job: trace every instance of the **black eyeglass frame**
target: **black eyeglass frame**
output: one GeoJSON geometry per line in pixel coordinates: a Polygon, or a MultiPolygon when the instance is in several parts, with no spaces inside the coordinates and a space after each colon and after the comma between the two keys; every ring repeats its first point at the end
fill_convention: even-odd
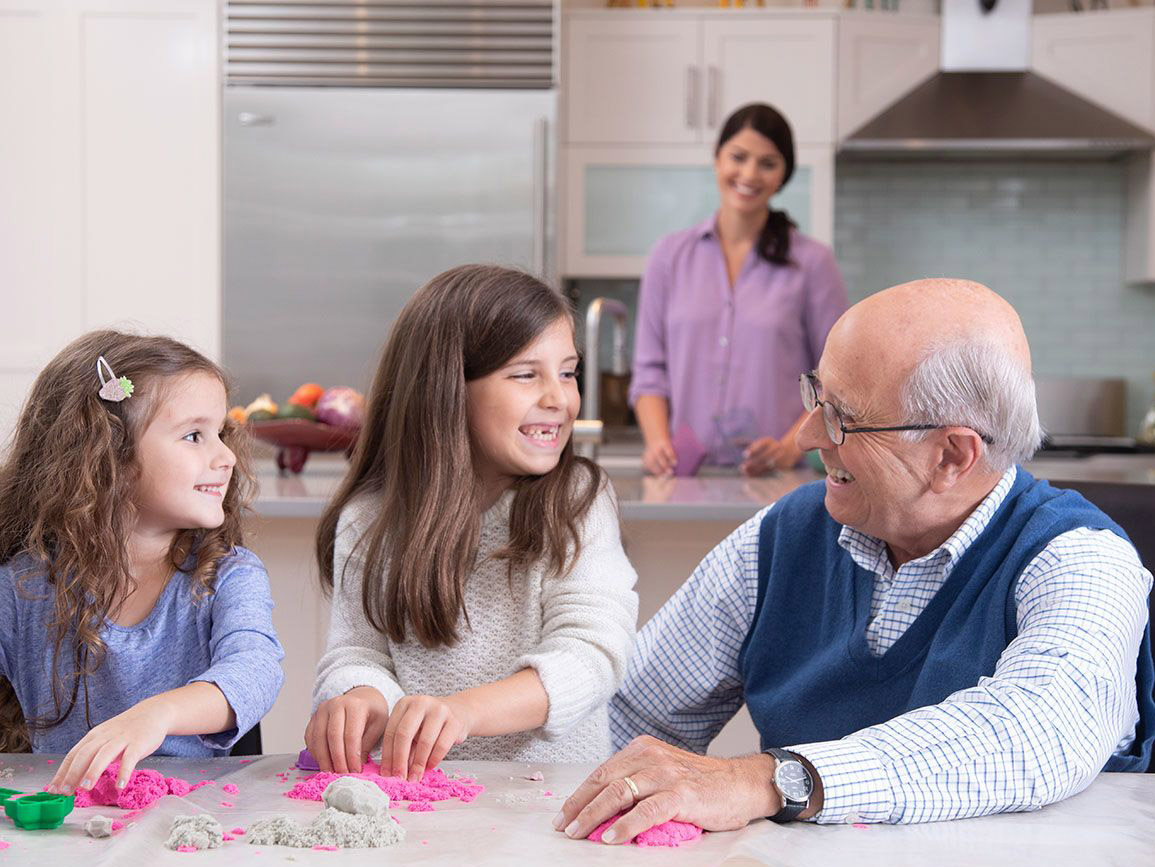
{"type": "MultiPolygon", "coordinates": [[[[823,408],[822,416],[827,435],[835,445],[842,445],[845,441],[845,435],[851,433],[870,433],[944,429],[955,425],[939,425],[931,424],[873,427],[869,426],[847,427],[837,407],[830,402],[818,398],[818,390],[816,385],[817,375],[813,372],[801,373],[799,378],[801,395],[804,409],[809,413],[820,407],[823,408]],[[841,436],[836,436],[827,411],[827,406],[837,422],[841,436]]],[[[975,430],[987,446],[993,445],[993,438],[975,430]]]]}

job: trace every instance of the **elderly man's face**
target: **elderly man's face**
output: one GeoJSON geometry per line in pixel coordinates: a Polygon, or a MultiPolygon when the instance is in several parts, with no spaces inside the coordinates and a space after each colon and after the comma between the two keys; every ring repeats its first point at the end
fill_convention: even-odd
{"type": "MultiPolygon", "coordinates": [[[[842,445],[835,445],[826,432],[820,408],[811,413],[798,434],[798,444],[804,449],[818,449],[829,472],[826,482],[825,506],[835,520],[890,543],[906,539],[919,522],[918,499],[924,494],[933,465],[932,450],[927,444],[905,441],[898,432],[848,433],[842,445]]],[[[872,357],[866,346],[855,345],[853,329],[836,327],[831,333],[818,368],[820,398],[837,406],[847,427],[883,427],[904,424],[899,407],[899,387],[903,374],[884,358],[872,357]]]]}

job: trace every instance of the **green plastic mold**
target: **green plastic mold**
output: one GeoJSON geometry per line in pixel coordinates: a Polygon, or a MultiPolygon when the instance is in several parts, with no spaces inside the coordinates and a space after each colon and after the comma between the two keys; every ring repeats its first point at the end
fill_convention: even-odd
{"type": "Polygon", "coordinates": [[[6,813],[18,828],[29,830],[45,830],[59,827],[67,815],[75,808],[75,797],[42,792],[26,795],[16,790],[0,789],[0,801],[6,813]]]}

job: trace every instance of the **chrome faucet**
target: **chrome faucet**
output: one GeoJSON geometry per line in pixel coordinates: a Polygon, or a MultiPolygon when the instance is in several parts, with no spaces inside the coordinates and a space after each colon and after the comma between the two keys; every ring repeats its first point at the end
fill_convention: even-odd
{"type": "Polygon", "coordinates": [[[600,380],[601,372],[600,355],[602,314],[607,311],[612,317],[612,342],[611,371],[616,375],[628,374],[625,353],[628,309],[621,301],[600,297],[592,301],[587,311],[585,326],[584,383],[581,417],[574,425],[574,434],[575,449],[578,454],[592,459],[596,459],[597,447],[603,440],[603,423],[600,417],[600,380]]]}

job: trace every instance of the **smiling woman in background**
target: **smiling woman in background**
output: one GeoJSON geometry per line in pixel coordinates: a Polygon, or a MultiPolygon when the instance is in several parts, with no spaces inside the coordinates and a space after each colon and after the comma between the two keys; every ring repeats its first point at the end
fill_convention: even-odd
{"type": "Polygon", "coordinates": [[[847,294],[830,248],[800,233],[786,213],[769,208],[770,198],[788,182],[794,170],[794,140],[787,120],[771,106],[756,103],[739,108],[724,123],[715,151],[715,169],[720,198],[719,211],[700,224],[662,238],[652,251],[641,283],[630,402],[634,406],[645,441],[644,465],[649,473],[667,474],[682,460],[681,472],[690,473],[703,455],[711,464],[738,465],[748,476],[795,466],[803,456],[794,443],[794,432],[805,417],[798,393],[798,375],[816,366],[828,331],[847,306],[847,294]]]}

